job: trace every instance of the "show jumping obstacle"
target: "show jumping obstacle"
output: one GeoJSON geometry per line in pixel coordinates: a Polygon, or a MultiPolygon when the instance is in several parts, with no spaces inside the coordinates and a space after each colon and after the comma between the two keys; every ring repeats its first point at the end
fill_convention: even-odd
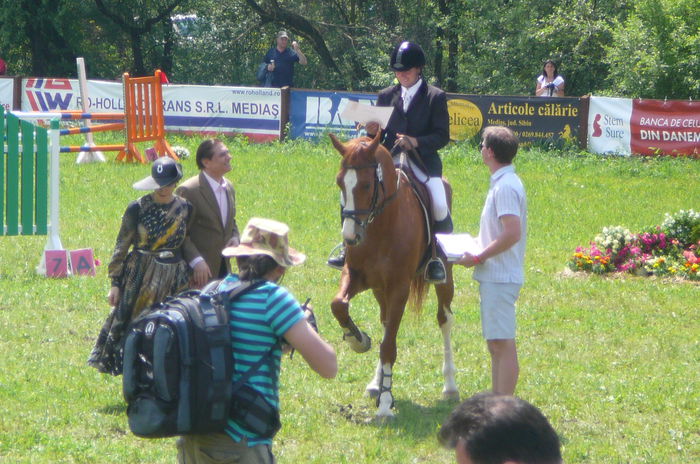
{"type": "MultiPolygon", "coordinates": [[[[118,123],[111,123],[96,125],[89,125],[82,127],[77,127],[64,129],[60,129],[59,133],[61,136],[109,131],[115,131],[124,130],[125,124],[122,122],[118,123]]],[[[94,113],[74,112],[60,112],[60,120],[113,120],[124,119],[124,113],[94,113]]],[[[113,145],[96,145],[91,144],[80,146],[61,146],[59,150],[61,153],[74,152],[120,151],[125,148],[123,144],[113,145]]]]}
{"type": "Polygon", "coordinates": [[[154,76],[130,78],[128,73],[124,73],[123,78],[125,109],[125,121],[127,132],[126,145],[117,156],[116,160],[137,161],[146,162],[135,144],[139,142],[154,141],[154,147],[159,156],[169,156],[175,160],[179,159],[165,138],[162,90],[162,74],[160,70],[156,70],[154,76]]]}
{"type": "Polygon", "coordinates": [[[43,113],[14,113],[19,115],[39,119],[52,119],[57,118],[63,121],[92,120],[122,121],[59,130],[61,135],[89,134],[97,132],[126,130],[125,143],[110,145],[73,145],[60,147],[60,153],[75,152],[119,151],[116,161],[147,162],[135,144],[142,142],[153,141],[156,153],[160,156],[169,156],[175,160],[179,159],[165,138],[161,75],[161,70],[156,70],[153,76],[131,78],[128,73],[123,73],[123,85],[125,108],[125,113],[94,113],[72,110],[43,113]]]}
{"type": "Polygon", "coordinates": [[[46,235],[48,230],[48,130],[20,119],[11,113],[6,114],[0,105],[0,132],[3,142],[2,158],[0,162],[0,235],[46,235]]]}
{"type": "MultiPolygon", "coordinates": [[[[380,133],[372,140],[366,137],[355,139],[343,144],[331,133],[333,144],[343,157],[336,179],[344,199],[342,236],[347,249],[345,265],[342,271],[339,290],[331,304],[332,311],[344,333],[343,339],[357,352],[367,352],[372,345],[368,335],[356,326],[349,314],[349,302],[356,295],[370,288],[380,306],[380,320],[384,327],[384,336],[380,346],[379,360],[374,377],[366,387],[366,391],[377,398],[377,418],[393,416],[392,374],[397,353],[396,339],[405,307],[410,298],[413,305],[420,308],[427,285],[419,269],[429,243],[422,207],[403,172],[396,169],[389,151],[379,144],[380,133]]],[[[446,263],[446,282],[435,286],[438,301],[437,320],[443,336],[444,361],[442,368],[444,378],[443,397],[458,398],[451,340],[451,331],[454,319],[450,306],[454,293],[452,265],[446,263]]]]}
{"type": "MultiPolygon", "coordinates": [[[[58,120],[52,120],[50,133],[44,128],[23,120],[11,113],[4,114],[4,109],[0,107],[0,140],[4,141],[0,159],[0,235],[47,235],[45,250],[63,250],[59,234],[59,141],[58,120]]],[[[43,253],[36,271],[40,274],[46,274],[45,256],[43,253]]]]}

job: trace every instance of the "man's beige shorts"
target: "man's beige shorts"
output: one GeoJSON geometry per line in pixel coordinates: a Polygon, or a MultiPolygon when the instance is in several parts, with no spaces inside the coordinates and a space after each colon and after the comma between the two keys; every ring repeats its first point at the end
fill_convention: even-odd
{"type": "Polygon", "coordinates": [[[482,327],[482,334],[486,340],[505,339],[514,339],[516,331],[515,303],[519,296],[522,284],[487,282],[480,282],[479,290],[480,292],[480,303],[482,327]]]}

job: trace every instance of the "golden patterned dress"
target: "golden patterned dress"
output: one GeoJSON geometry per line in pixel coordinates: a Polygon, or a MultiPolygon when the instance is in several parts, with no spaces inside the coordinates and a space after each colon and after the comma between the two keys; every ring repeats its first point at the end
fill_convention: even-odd
{"type": "Polygon", "coordinates": [[[187,237],[187,224],[191,216],[192,207],[187,200],[177,196],[168,204],[156,203],[150,193],[129,204],[124,215],[108,271],[113,287],[120,288],[120,298],[103,325],[87,363],[105,374],[120,375],[122,371],[124,333],[129,323],[145,309],[171,295],[178,293],[187,287],[191,271],[182,253],[187,237]]]}

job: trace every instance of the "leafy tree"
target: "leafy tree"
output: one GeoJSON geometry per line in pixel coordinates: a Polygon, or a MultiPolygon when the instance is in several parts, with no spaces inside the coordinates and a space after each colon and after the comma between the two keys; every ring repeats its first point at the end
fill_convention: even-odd
{"type": "Polygon", "coordinates": [[[419,42],[427,54],[426,79],[450,92],[531,96],[544,59],[554,58],[566,80],[566,95],[603,94],[655,98],[697,98],[700,91],[700,21],[697,0],[455,0],[322,0],[296,3],[289,0],[79,0],[0,0],[0,47],[12,73],[51,76],[75,76],[74,57],[85,56],[90,77],[114,79],[127,69],[136,75],[150,74],[155,67],[165,70],[173,82],[200,84],[257,85],[254,72],[279,29],[287,29],[300,44],[310,64],[296,67],[295,80],[298,87],[374,91],[392,83],[394,78],[387,65],[391,48],[404,39],[419,42]]]}
{"type": "Polygon", "coordinates": [[[700,95],[700,15],[697,0],[638,0],[635,5],[634,11],[627,20],[618,22],[614,28],[612,45],[608,47],[606,59],[610,67],[609,81],[611,90],[614,94],[629,97],[658,98],[697,99],[700,95]]]}
{"type": "Polygon", "coordinates": [[[84,39],[82,32],[72,27],[74,17],[85,18],[79,10],[78,2],[66,0],[1,0],[0,5],[0,47],[3,51],[13,74],[23,74],[27,73],[40,76],[63,76],[75,74],[75,62],[76,50],[80,49],[84,39]]]}
{"type": "Polygon", "coordinates": [[[116,25],[128,38],[131,48],[133,63],[133,75],[141,76],[151,73],[153,69],[147,69],[145,59],[144,42],[148,40],[160,41],[162,52],[159,61],[151,60],[149,68],[161,67],[168,73],[172,57],[173,30],[170,18],[176,8],[187,6],[188,0],[139,0],[117,1],[94,0],[96,6],[100,13],[116,25]],[[160,31],[160,36],[154,33],[160,31]]]}
{"type": "MultiPolygon", "coordinates": [[[[533,56],[537,61],[533,63],[536,74],[541,73],[542,65],[546,59],[554,59],[566,80],[566,95],[582,95],[603,90],[607,87],[608,64],[605,59],[607,46],[611,42],[614,22],[626,18],[629,9],[625,2],[582,1],[563,3],[553,6],[551,14],[538,20],[533,28],[529,29],[527,34],[534,52],[533,56]]],[[[534,80],[531,76],[529,82],[529,92],[534,91],[534,80]]]]}

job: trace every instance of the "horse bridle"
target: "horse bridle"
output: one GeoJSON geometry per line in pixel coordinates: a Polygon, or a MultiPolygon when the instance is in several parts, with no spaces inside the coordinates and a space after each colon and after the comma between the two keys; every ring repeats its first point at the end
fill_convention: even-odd
{"type": "Polygon", "coordinates": [[[372,168],[374,171],[374,188],[372,194],[372,198],[368,209],[362,209],[346,210],[344,207],[340,215],[343,219],[347,218],[353,220],[362,230],[366,229],[367,225],[373,222],[376,217],[380,215],[383,210],[396,196],[398,192],[399,184],[398,179],[396,189],[391,195],[387,197],[382,175],[381,165],[377,162],[363,164],[354,166],[348,165],[343,160],[342,167],[345,169],[359,170],[372,168]],[[384,200],[378,205],[380,187],[384,200]],[[366,219],[363,221],[358,217],[361,215],[367,215],[366,219]]]}

